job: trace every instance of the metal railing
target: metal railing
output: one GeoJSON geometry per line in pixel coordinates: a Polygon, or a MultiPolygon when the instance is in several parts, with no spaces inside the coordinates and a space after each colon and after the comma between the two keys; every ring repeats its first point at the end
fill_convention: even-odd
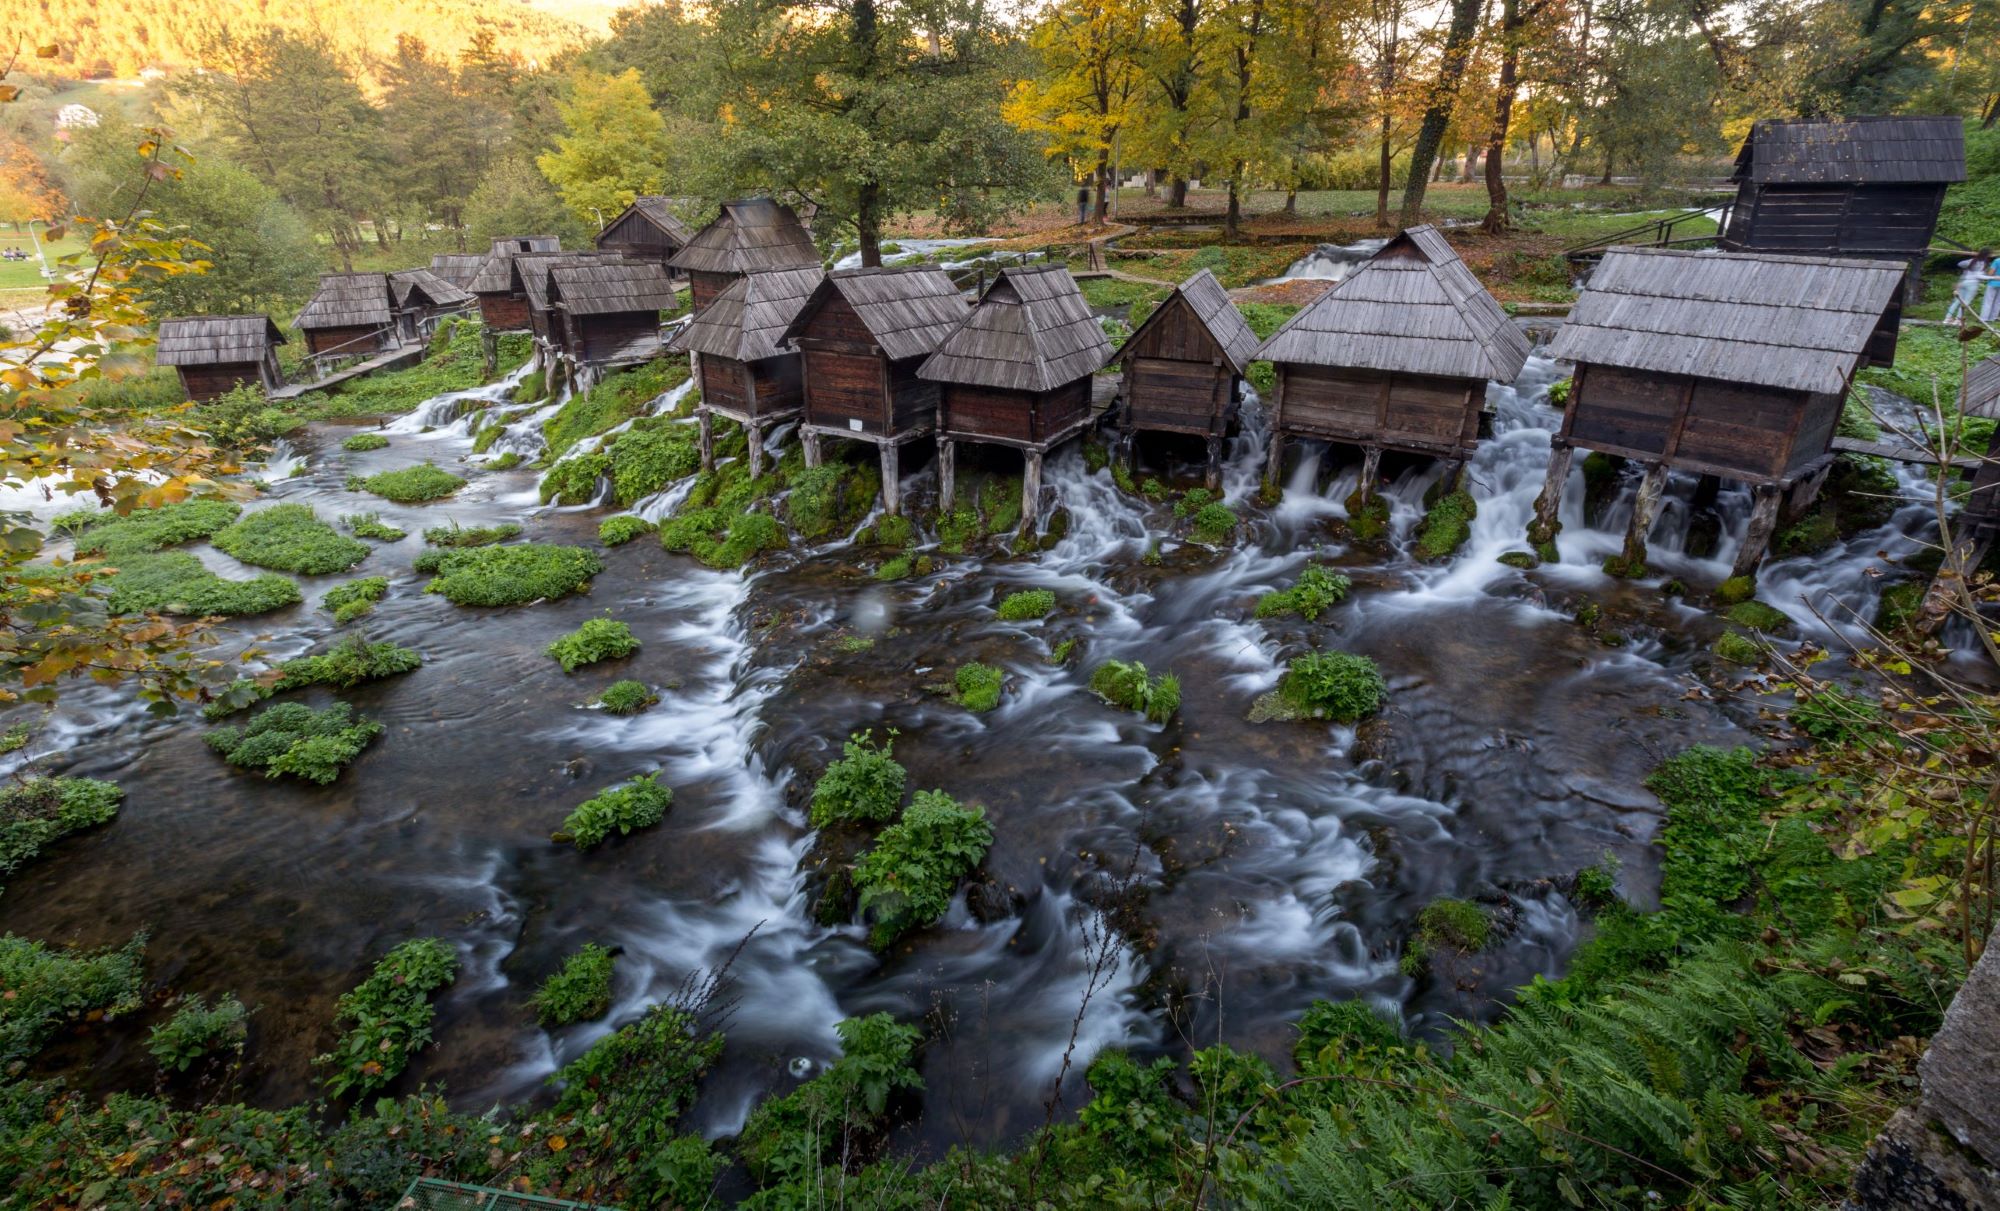
{"type": "Polygon", "coordinates": [[[1563,254],[1573,265],[1600,259],[1603,252],[1615,246],[1668,247],[1706,246],[1718,243],[1728,226],[1734,200],[1716,206],[1692,210],[1654,220],[1604,236],[1566,250],[1563,254]],[[1686,227],[1700,220],[1713,220],[1715,230],[1683,234],[1686,227]]]}

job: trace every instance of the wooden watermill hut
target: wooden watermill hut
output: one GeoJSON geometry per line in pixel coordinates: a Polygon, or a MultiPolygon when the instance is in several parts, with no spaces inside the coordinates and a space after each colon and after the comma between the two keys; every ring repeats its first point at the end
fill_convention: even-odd
{"type": "Polygon", "coordinates": [[[1208,487],[1219,486],[1223,440],[1238,411],[1241,384],[1260,342],[1211,271],[1203,268],[1183,282],[1134,330],[1114,356],[1121,368],[1120,426],[1123,436],[1121,456],[1130,459],[1135,436],[1138,431],[1178,433],[1200,437],[1206,441],[1208,487]]]}
{"type": "Polygon", "coordinates": [[[1113,350],[1067,268],[1057,265],[1002,270],[961,324],[918,369],[921,377],[941,385],[937,426],[941,506],[949,508],[954,498],[956,445],[961,441],[1011,446],[1024,453],[1023,525],[1034,525],[1037,518],[1042,467],[1046,453],[1083,432],[1091,420],[1091,377],[1108,361],[1113,350]]]}
{"type": "Polygon", "coordinates": [[[316,358],[345,356],[368,357],[395,347],[400,342],[394,299],[387,274],[380,273],[322,274],[318,289],[293,323],[304,336],[308,353],[316,358]]]}
{"type": "Polygon", "coordinates": [[[734,280],[673,337],[669,350],[690,353],[702,401],[697,410],[703,468],[713,467],[712,425],[715,414],[735,421],[746,429],[752,475],[762,474],[764,430],[800,415],[803,408],[800,355],[780,344],[789,327],[825,275],[816,263],[812,268],[753,272],[734,280]]]}
{"type": "Polygon", "coordinates": [[[672,256],[689,243],[694,234],[673,212],[670,199],[663,196],[641,196],[603,227],[595,239],[595,246],[601,251],[617,253],[629,259],[654,262],[666,270],[672,256]]]}
{"type": "Polygon", "coordinates": [[[164,320],[159,325],[156,348],[157,365],[174,367],[189,401],[209,401],[245,384],[258,386],[268,392],[283,384],[277,358],[277,346],[287,342],[274,323],[265,315],[183,317],[164,320]]]}
{"type": "Polygon", "coordinates": [[[822,438],[843,438],[873,443],[879,448],[884,507],[890,514],[900,513],[900,445],[933,433],[939,395],[938,384],[919,377],[916,369],[967,316],[971,305],[944,272],[932,265],[904,268],[862,268],[833,272],[820,282],[787,329],[782,344],[799,352],[802,359],[803,412],[801,434],[808,466],[820,463],[822,438]]]}
{"type": "Polygon", "coordinates": [[[642,363],[660,355],[666,349],[661,327],[661,311],[672,309],[676,298],[664,267],[656,261],[623,260],[558,265],[549,270],[547,286],[552,329],[561,335],[557,345],[569,365],[572,380],[582,386],[596,380],[605,370],[642,363]]]}
{"type": "Polygon", "coordinates": [[[552,236],[497,237],[467,288],[476,297],[483,322],[489,334],[508,331],[526,331],[531,326],[526,295],[512,262],[521,255],[553,253],[560,249],[559,238],[552,236]]]}
{"type": "Polygon", "coordinates": [[[718,217],[694,235],[667,262],[670,267],[688,274],[693,309],[698,312],[709,305],[733,282],[748,274],[761,272],[819,270],[823,261],[794,210],[767,197],[725,202],[718,217]]]}
{"type": "Polygon", "coordinates": [[[513,258],[513,271],[520,286],[529,317],[528,329],[545,361],[552,365],[563,356],[565,331],[554,310],[549,290],[551,274],[559,269],[582,266],[613,265],[623,261],[619,254],[594,251],[565,251],[561,252],[523,254],[513,258]]]}
{"type": "Polygon", "coordinates": [[[430,271],[442,279],[461,289],[469,292],[472,282],[487,258],[487,253],[443,253],[432,255],[430,271]]]}
{"type": "Polygon", "coordinates": [[[1577,446],[1639,461],[1645,469],[1619,570],[1636,574],[1645,566],[1645,545],[1670,468],[1750,484],[1755,500],[1749,531],[1736,560],[1736,575],[1753,573],[1778,522],[1781,499],[1798,484],[1807,499],[1831,464],[1833,434],[1855,371],[1893,357],[1893,343],[1884,352],[1876,335],[1899,298],[1902,262],[1708,251],[1622,248],[1608,252],[1555,338],[1549,354],[1576,367],[1530,536],[1539,549],[1553,543],[1573,449],[1577,446]]]}
{"type": "Polygon", "coordinates": [[[396,311],[398,335],[405,342],[428,340],[440,319],[447,315],[463,313],[476,306],[475,296],[427,269],[419,268],[389,274],[389,283],[396,311]]]}
{"type": "Polygon", "coordinates": [[[1438,231],[1426,224],[1401,232],[1340,284],[1286,321],[1256,352],[1257,359],[1273,361],[1276,373],[1267,479],[1280,483],[1286,438],[1300,436],[1359,446],[1364,452],[1362,499],[1372,492],[1381,453],[1391,451],[1450,459],[1452,479],[1475,450],[1488,382],[1512,383],[1526,361],[1531,345],[1438,231]]]}

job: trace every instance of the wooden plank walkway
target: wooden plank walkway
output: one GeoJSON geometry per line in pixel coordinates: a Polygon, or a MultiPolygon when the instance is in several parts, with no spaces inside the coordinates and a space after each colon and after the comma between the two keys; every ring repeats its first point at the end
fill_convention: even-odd
{"type": "MultiPolygon", "coordinates": [[[[1850,453],[1878,457],[1901,462],[1935,465],[1940,461],[1930,450],[1888,442],[1870,442],[1852,438],[1836,437],[1832,443],[1832,449],[1839,453],[1850,453]]],[[[1977,455],[1962,455],[1952,459],[1952,466],[1959,468],[1973,468],[1981,465],[1982,461],[1977,455]]]]}
{"type": "Polygon", "coordinates": [[[382,369],[400,368],[405,363],[412,364],[421,359],[426,347],[421,344],[403,345],[352,365],[314,382],[285,385],[270,392],[268,397],[272,402],[293,400],[308,392],[328,389],[382,369]]]}

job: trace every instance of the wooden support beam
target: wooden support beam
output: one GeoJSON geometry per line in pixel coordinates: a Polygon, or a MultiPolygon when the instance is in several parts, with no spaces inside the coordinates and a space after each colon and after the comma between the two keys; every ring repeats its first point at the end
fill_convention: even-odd
{"type": "Polygon", "coordinates": [[[498,334],[490,328],[483,328],[481,335],[481,346],[485,376],[490,378],[497,373],[498,334]]]}
{"type": "Polygon", "coordinates": [[[1206,440],[1206,458],[1204,484],[1211,492],[1219,490],[1221,484],[1223,439],[1220,434],[1211,434],[1206,440]]]}
{"type": "Polygon", "coordinates": [[[1574,449],[1564,442],[1553,443],[1544,485],[1534,504],[1534,518],[1529,527],[1527,537],[1537,556],[1545,560],[1554,560],[1557,556],[1555,538],[1561,527],[1560,516],[1561,497],[1568,478],[1574,449]]]}
{"type": "Polygon", "coordinates": [[[1276,489],[1282,489],[1283,485],[1282,473],[1286,438],[1282,432],[1274,429],[1271,434],[1265,479],[1276,489]]]}
{"type": "Polygon", "coordinates": [[[1753,576],[1763,558],[1777,526],[1784,493],[1775,485],[1759,485],[1754,490],[1753,508],[1742,546],[1737,554],[1731,577],[1753,576]]]}
{"type": "Polygon", "coordinates": [[[938,443],[939,504],[940,510],[949,510],[953,505],[955,497],[955,441],[940,437],[938,443]]]}
{"type": "Polygon", "coordinates": [[[1022,493],[1022,531],[1031,533],[1037,530],[1044,455],[1040,450],[1025,451],[1025,460],[1022,493]]]}
{"type": "Polygon", "coordinates": [[[1825,466],[1795,482],[1786,493],[1780,515],[1780,525],[1789,526],[1812,508],[1829,477],[1833,464],[1830,460],[1825,466]]]}
{"type": "Polygon", "coordinates": [[[880,462],[882,493],[885,511],[892,515],[900,515],[900,469],[899,446],[894,442],[883,442],[880,446],[880,462]]]}
{"type": "Polygon", "coordinates": [[[1361,503],[1365,505],[1371,500],[1375,492],[1379,471],[1379,466],[1383,452],[1379,446],[1369,446],[1365,450],[1358,491],[1361,503]]]}
{"type": "Polygon", "coordinates": [[[1660,499],[1668,478],[1669,470],[1665,462],[1657,462],[1647,466],[1639,484],[1617,574],[1633,577],[1645,575],[1648,536],[1657,518],[1660,499]]]}
{"type": "Polygon", "coordinates": [[[764,453],[763,444],[763,429],[757,422],[752,421],[744,425],[748,441],[748,456],[751,479],[761,478],[763,472],[764,453]]]}
{"type": "Polygon", "coordinates": [[[822,464],[821,434],[809,430],[802,430],[801,435],[805,467],[814,469],[822,464]]]}
{"type": "Polygon", "coordinates": [[[697,410],[698,432],[698,440],[701,467],[705,471],[714,471],[713,421],[712,414],[707,407],[702,407],[697,410]]]}

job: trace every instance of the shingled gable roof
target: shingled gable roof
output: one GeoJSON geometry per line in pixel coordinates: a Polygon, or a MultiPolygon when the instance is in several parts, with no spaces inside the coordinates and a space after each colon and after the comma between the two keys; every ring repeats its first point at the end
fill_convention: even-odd
{"type": "Polygon", "coordinates": [[[348,327],[388,326],[393,320],[391,291],[387,274],[379,273],[322,274],[318,289],[292,325],[301,329],[348,327]]]}
{"type": "Polygon", "coordinates": [[[1258,339],[1210,269],[1202,269],[1178,285],[1126,340],[1119,351],[1134,347],[1144,333],[1165,314],[1174,295],[1182,298],[1220,348],[1235,374],[1243,374],[1256,355],[1258,339]]]}
{"type": "Polygon", "coordinates": [[[1963,121],[1955,117],[1864,117],[1844,119],[1763,120],[1755,123],[1737,158],[1733,180],[1764,184],[1946,184],[1966,180],[1963,121]]]}
{"type": "Polygon", "coordinates": [[[1434,227],[1412,227],[1391,240],[1352,275],[1289,319],[1255,353],[1257,359],[1299,364],[1505,382],[1517,377],[1531,349],[1528,341],[1434,227]]]}
{"type": "Polygon", "coordinates": [[[592,315],[666,310],[675,306],[676,298],[665,271],[656,261],[619,261],[557,266],[548,275],[548,293],[552,302],[574,315],[592,315]]]}
{"type": "Polygon", "coordinates": [[[929,355],[962,322],[972,307],[944,272],[932,265],[900,268],[860,268],[836,271],[823,279],[795,317],[782,340],[786,345],[803,336],[812,313],[836,293],[852,307],[885,355],[893,361],[929,355]]]}
{"type": "Polygon", "coordinates": [[[413,294],[420,294],[430,305],[445,307],[465,305],[475,301],[472,294],[428,269],[418,268],[390,274],[391,288],[397,307],[408,307],[413,294]]]}
{"type": "Polygon", "coordinates": [[[260,361],[270,345],[286,343],[286,339],[269,318],[263,315],[181,317],[160,321],[156,346],[156,363],[163,366],[188,366],[247,363],[260,361]]]}
{"type": "Polygon", "coordinates": [[[959,327],[945,338],[935,353],[918,370],[920,377],[936,381],[1033,392],[1047,391],[1092,374],[1109,360],[1112,348],[1066,266],[1003,269],[959,327]]]}
{"type": "Polygon", "coordinates": [[[1992,419],[2000,419],[2000,353],[1977,362],[1967,374],[1963,384],[1961,408],[1965,414],[1992,419]]]}
{"type": "Polygon", "coordinates": [[[724,289],[678,333],[668,347],[673,351],[698,353],[749,362],[789,353],[778,343],[825,274],[816,266],[808,269],[779,270],[747,274],[724,289]]]}
{"type": "Polygon", "coordinates": [[[606,265],[623,261],[619,253],[591,251],[564,251],[566,252],[520,254],[513,258],[513,272],[532,311],[543,311],[549,308],[548,285],[550,274],[557,269],[588,265],[606,265]]]}
{"type": "Polygon", "coordinates": [[[781,270],[818,269],[822,259],[792,208],[763,197],[724,203],[718,217],[689,239],[688,243],[669,258],[668,264],[681,270],[727,274],[781,270]]]}
{"type": "Polygon", "coordinates": [[[446,281],[462,289],[469,290],[471,283],[486,260],[488,254],[476,253],[447,253],[434,255],[431,260],[430,271],[446,281]]]}
{"type": "Polygon", "coordinates": [[[495,238],[479,269],[466,288],[477,294],[506,294],[517,288],[512,263],[515,257],[522,254],[554,252],[560,250],[560,240],[554,236],[511,236],[495,238]]]}
{"type": "Polygon", "coordinates": [[[1808,392],[1843,393],[1882,317],[1900,289],[1906,266],[1897,262],[1713,251],[1615,248],[1607,253],[1548,350],[1553,359],[1808,392]]]}
{"type": "Polygon", "coordinates": [[[693,233],[671,209],[671,199],[658,195],[638,196],[631,205],[605,225],[598,237],[599,241],[629,218],[635,218],[650,225],[679,245],[684,245],[692,239],[693,233]]]}

